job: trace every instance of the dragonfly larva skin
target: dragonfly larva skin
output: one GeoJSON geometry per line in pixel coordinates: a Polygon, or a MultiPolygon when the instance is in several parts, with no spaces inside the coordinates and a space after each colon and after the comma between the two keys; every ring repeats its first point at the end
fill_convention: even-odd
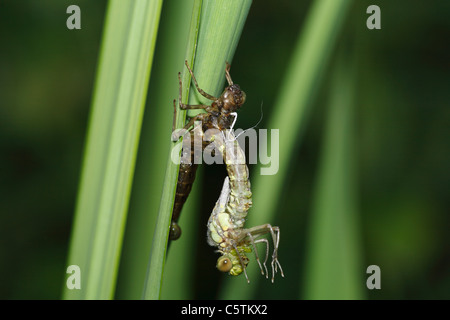
{"type": "MultiPolygon", "coordinates": [[[[183,140],[183,147],[178,176],[174,205],[172,212],[172,219],[169,237],[170,240],[177,240],[181,235],[181,229],[177,223],[182,209],[191,191],[194,180],[195,180],[198,164],[195,160],[195,151],[196,145],[194,145],[194,139],[202,139],[203,133],[201,129],[195,129],[190,131],[190,140],[187,139],[183,140]]],[[[205,140],[202,146],[202,150],[210,143],[205,140]]]]}
{"type": "MultiPolygon", "coordinates": [[[[259,226],[247,229],[244,228],[245,218],[252,204],[248,168],[245,161],[245,155],[238,142],[231,130],[217,131],[208,137],[213,141],[216,147],[222,154],[227,167],[228,175],[225,179],[221,194],[208,221],[208,243],[212,246],[217,246],[222,256],[218,259],[217,267],[220,271],[227,272],[231,275],[240,275],[243,271],[249,283],[248,277],[245,270],[249,261],[246,255],[253,249],[262,274],[268,275],[266,264],[269,246],[267,239],[256,239],[267,233],[271,234],[274,246],[271,265],[272,269],[272,282],[279,266],[282,277],[284,277],[282,269],[277,257],[280,231],[278,227],[273,227],[269,224],[259,226]],[[266,257],[262,266],[260,262],[255,243],[266,243],[266,257]]],[[[211,134],[209,129],[204,135],[211,134]]]]}
{"type": "MultiPolygon", "coordinates": [[[[229,73],[230,65],[226,63],[225,75],[229,86],[225,88],[219,99],[206,93],[199,87],[192,71],[186,60],[185,62],[186,66],[191,75],[198,92],[207,98],[213,101],[211,105],[186,105],[181,102],[182,85],[180,74],[178,75],[179,79],[179,107],[184,110],[193,109],[204,109],[207,113],[202,113],[190,119],[190,120],[183,129],[188,130],[193,126],[195,121],[201,121],[202,130],[205,131],[212,128],[222,130],[230,128],[234,119],[233,113],[237,110],[244,104],[246,97],[245,93],[240,89],[239,85],[234,84],[229,73]]],[[[177,223],[182,209],[191,191],[195,178],[198,165],[192,161],[194,155],[191,155],[190,161],[181,161],[179,170],[177,186],[172,215],[171,229],[169,235],[169,240],[177,240],[181,235],[181,229],[177,223]]],[[[176,142],[181,135],[174,134],[171,139],[176,142]]],[[[191,154],[194,149],[194,139],[191,139],[191,154]]],[[[204,141],[202,145],[203,150],[209,143],[204,141]]],[[[174,100],[175,113],[176,115],[176,108],[174,100]]]]}

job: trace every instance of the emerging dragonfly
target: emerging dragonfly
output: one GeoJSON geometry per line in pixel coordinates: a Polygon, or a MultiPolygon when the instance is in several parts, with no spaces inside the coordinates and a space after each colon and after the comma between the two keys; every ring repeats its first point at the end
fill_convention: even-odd
{"type": "MultiPolygon", "coordinates": [[[[230,129],[235,118],[235,112],[244,104],[246,97],[245,93],[241,90],[238,84],[234,84],[230,75],[230,64],[226,63],[225,73],[228,85],[224,90],[220,97],[217,98],[207,93],[200,88],[194,75],[186,60],[185,63],[186,66],[191,75],[193,81],[198,92],[207,99],[213,101],[211,105],[190,105],[182,103],[182,89],[181,74],[178,72],[179,86],[179,107],[184,110],[195,109],[203,109],[207,113],[201,113],[190,119],[190,120],[183,129],[191,131],[191,140],[186,139],[191,146],[183,144],[183,150],[191,150],[191,155],[182,156],[179,170],[177,186],[172,216],[171,227],[169,237],[170,240],[177,240],[181,235],[181,229],[177,223],[183,206],[191,191],[193,182],[194,182],[198,165],[194,162],[194,139],[202,139],[196,141],[203,141],[202,146],[203,150],[210,142],[203,140],[203,133],[209,129],[214,128],[220,130],[230,129]],[[202,121],[201,130],[190,130],[193,127],[195,121],[202,121]]],[[[176,141],[184,134],[182,130],[175,134],[176,98],[174,101],[174,119],[172,140],[176,141]]]]}
{"type": "Polygon", "coordinates": [[[208,243],[212,246],[217,246],[219,251],[222,255],[217,262],[217,268],[223,272],[227,272],[231,275],[240,275],[243,271],[248,283],[249,281],[246,270],[249,260],[246,255],[253,250],[262,274],[269,278],[266,264],[269,253],[269,244],[267,239],[260,237],[270,232],[273,243],[273,249],[271,265],[273,283],[278,267],[283,278],[283,271],[278,259],[278,249],[280,238],[280,228],[269,224],[253,227],[248,229],[244,228],[245,219],[248,211],[252,205],[252,193],[250,187],[248,168],[245,161],[245,155],[238,142],[231,130],[221,131],[215,130],[208,130],[207,134],[215,131],[208,139],[214,142],[215,146],[223,156],[229,174],[225,179],[220,196],[213,210],[208,222],[208,243]],[[262,266],[261,264],[256,246],[257,243],[266,243],[266,256],[262,266]]]}

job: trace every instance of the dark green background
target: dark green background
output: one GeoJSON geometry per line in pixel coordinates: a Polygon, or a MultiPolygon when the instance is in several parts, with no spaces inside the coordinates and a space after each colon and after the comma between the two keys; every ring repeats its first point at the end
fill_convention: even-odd
{"type": "MultiPolygon", "coordinates": [[[[368,297],[374,299],[450,299],[450,146],[450,2],[443,0],[433,2],[398,0],[394,1],[354,1],[338,45],[353,49],[357,71],[356,104],[358,193],[364,265],[379,264],[382,274],[382,290],[366,292],[368,297]],[[366,7],[375,3],[381,7],[382,30],[366,29],[366,7]]],[[[65,278],[66,260],[88,116],[106,5],[106,1],[6,0],[0,2],[0,299],[59,299],[65,278]],[[82,30],[68,30],[66,8],[71,4],[79,4],[82,14],[82,30]]],[[[260,119],[262,101],[264,116],[259,128],[264,128],[269,118],[294,45],[312,1],[272,0],[254,0],[232,65],[232,78],[246,91],[248,100],[239,117],[241,128],[252,127],[260,119]]],[[[305,262],[289,256],[291,252],[304,252],[305,246],[297,246],[306,240],[312,191],[316,175],[325,120],[328,77],[325,77],[295,160],[279,206],[283,243],[280,252],[284,269],[289,271],[289,277],[272,288],[276,297],[296,299],[299,289],[291,283],[300,283],[305,262]],[[303,241],[288,241],[294,237],[303,241]]],[[[203,168],[204,186],[203,192],[205,220],[217,198],[222,179],[217,177],[220,168],[203,168]]],[[[193,297],[210,298],[214,296],[211,287],[201,283],[202,275],[193,297]]],[[[212,253],[212,249],[203,244],[198,251],[212,253]]],[[[167,112],[172,112],[172,101],[167,101],[167,112]]],[[[205,236],[201,233],[198,242],[204,242],[205,236]]]]}

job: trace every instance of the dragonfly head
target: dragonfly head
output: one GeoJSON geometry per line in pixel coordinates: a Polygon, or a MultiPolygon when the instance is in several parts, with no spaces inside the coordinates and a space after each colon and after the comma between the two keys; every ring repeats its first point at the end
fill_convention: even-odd
{"type": "Polygon", "coordinates": [[[219,271],[224,272],[228,272],[230,275],[237,276],[241,274],[247,266],[249,262],[249,260],[245,254],[251,252],[251,247],[243,246],[238,247],[238,253],[234,249],[228,252],[224,252],[222,256],[218,258],[216,267],[217,267],[219,271]]]}
{"type": "Polygon", "coordinates": [[[239,85],[235,84],[232,84],[225,89],[220,98],[220,99],[222,103],[222,108],[223,112],[227,113],[234,112],[240,108],[245,102],[246,98],[246,96],[245,92],[241,90],[239,85]]]}

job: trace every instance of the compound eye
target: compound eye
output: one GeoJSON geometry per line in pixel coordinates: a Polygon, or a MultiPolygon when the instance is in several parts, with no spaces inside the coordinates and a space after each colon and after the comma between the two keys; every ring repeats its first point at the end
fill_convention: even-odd
{"type": "Polygon", "coordinates": [[[244,91],[242,91],[241,104],[245,103],[246,99],[246,95],[244,91]]]}
{"type": "Polygon", "coordinates": [[[237,105],[239,105],[239,107],[245,103],[246,99],[246,95],[244,91],[241,91],[240,94],[235,95],[234,100],[237,105]]]}
{"type": "Polygon", "coordinates": [[[232,268],[233,266],[231,261],[228,257],[224,256],[221,256],[217,261],[217,269],[222,272],[229,272],[232,268]]]}

